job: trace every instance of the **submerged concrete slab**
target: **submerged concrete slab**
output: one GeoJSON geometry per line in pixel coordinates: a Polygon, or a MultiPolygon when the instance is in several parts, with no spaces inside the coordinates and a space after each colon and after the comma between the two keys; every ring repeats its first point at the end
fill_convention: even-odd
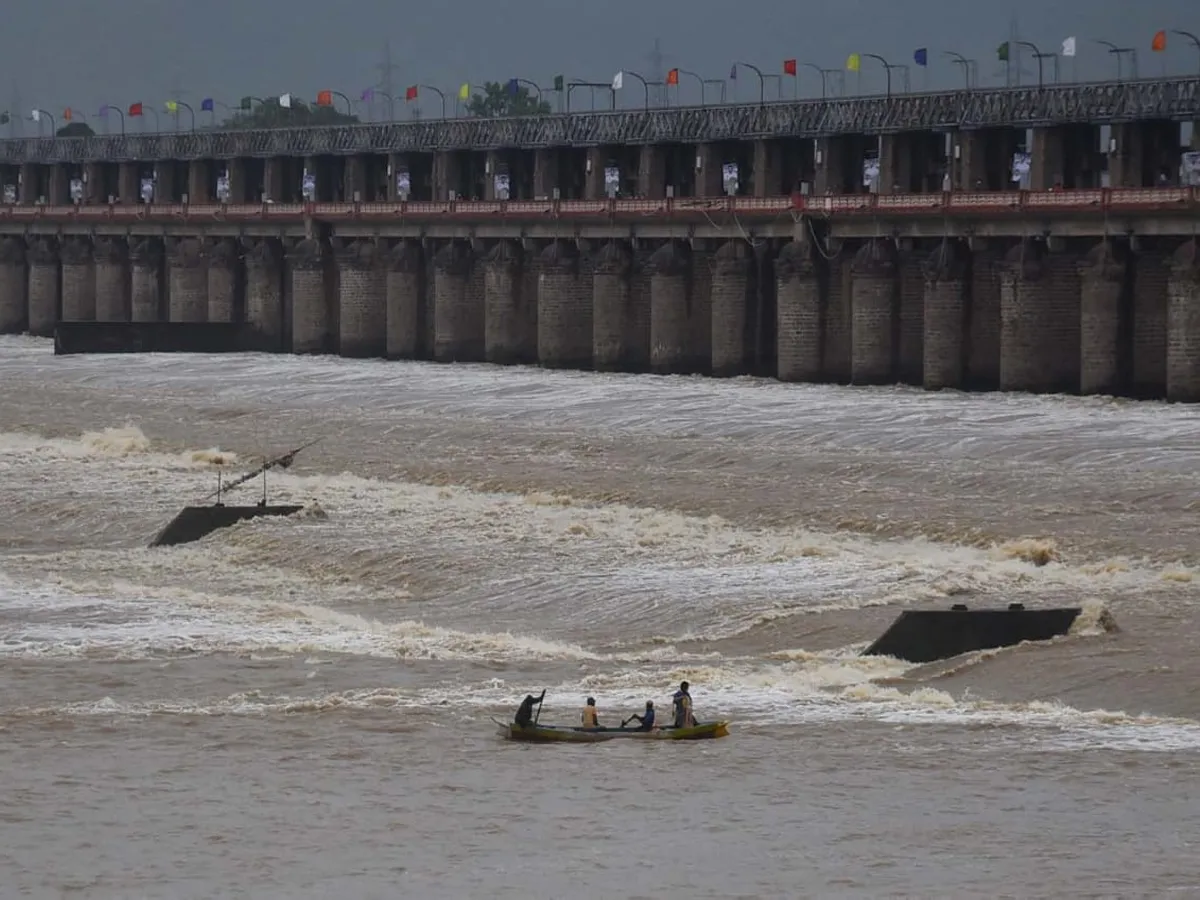
{"type": "Polygon", "coordinates": [[[969,610],[966,605],[959,604],[948,610],[916,610],[903,612],[882,636],[864,651],[863,655],[888,656],[918,664],[946,659],[965,653],[1013,646],[1026,641],[1044,641],[1067,633],[1080,613],[1081,608],[1026,609],[1022,604],[1012,604],[1006,609],[969,610]]]}

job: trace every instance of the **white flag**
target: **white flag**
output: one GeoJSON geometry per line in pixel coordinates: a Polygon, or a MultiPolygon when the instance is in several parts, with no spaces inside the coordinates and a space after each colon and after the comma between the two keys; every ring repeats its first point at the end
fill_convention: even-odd
{"type": "Polygon", "coordinates": [[[613,78],[612,83],[612,90],[621,90],[623,86],[623,71],[618,71],[613,78]]]}
{"type": "Polygon", "coordinates": [[[279,97],[279,106],[282,108],[291,108],[292,104],[292,98],[290,93],[285,93],[279,97]]]}
{"type": "Polygon", "coordinates": [[[41,114],[40,109],[35,109],[31,111],[31,117],[32,121],[36,122],[40,122],[41,114]]]}
{"type": "Polygon", "coordinates": [[[1065,39],[1062,43],[1062,56],[1067,57],[1076,57],[1076,38],[1073,36],[1065,39]]]}

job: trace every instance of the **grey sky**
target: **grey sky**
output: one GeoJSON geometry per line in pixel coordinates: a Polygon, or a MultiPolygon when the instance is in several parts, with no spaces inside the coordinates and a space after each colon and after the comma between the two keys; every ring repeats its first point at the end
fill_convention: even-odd
{"type": "MultiPolygon", "coordinates": [[[[1054,52],[1067,35],[1078,36],[1080,57],[1063,65],[1063,79],[1112,72],[1113,60],[1089,39],[1102,38],[1137,47],[1142,75],[1198,71],[1200,54],[1182,38],[1172,37],[1167,55],[1152,54],[1148,46],[1156,28],[1180,28],[1200,34],[1200,0],[865,0],[615,0],[574,4],[566,0],[340,0],[96,0],[4,0],[5,20],[0,42],[7,86],[0,86],[1,107],[19,99],[24,111],[36,105],[57,114],[67,105],[92,115],[104,102],[123,106],[137,99],[159,107],[176,81],[195,105],[207,95],[232,104],[243,94],[273,95],[286,91],[311,99],[322,88],[338,89],[355,100],[363,88],[379,82],[384,41],[390,41],[397,90],[417,81],[441,86],[449,96],[459,83],[521,76],[547,85],[555,74],[605,82],[622,67],[651,75],[649,56],[655,38],[661,38],[666,67],[676,65],[722,79],[735,58],[754,63],[775,74],[788,56],[829,68],[842,66],[849,52],[875,52],[895,63],[911,63],[915,47],[930,48],[929,87],[950,84],[962,76],[940,53],[951,49],[978,60],[985,83],[999,71],[994,52],[1016,16],[1022,37],[1054,52]]],[[[881,90],[884,77],[871,61],[864,64],[864,89],[881,90]]],[[[757,80],[748,72],[739,77],[742,97],[757,95],[757,80]]],[[[639,104],[641,89],[631,82],[623,105],[639,104]]],[[[809,92],[816,75],[800,70],[809,92]]],[[[921,75],[914,69],[913,88],[921,88],[921,75]]]]}

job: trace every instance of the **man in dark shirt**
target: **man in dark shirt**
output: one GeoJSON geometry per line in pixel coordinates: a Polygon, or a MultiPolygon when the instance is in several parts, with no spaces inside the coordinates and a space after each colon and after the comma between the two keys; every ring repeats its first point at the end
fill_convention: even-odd
{"type": "Polygon", "coordinates": [[[635,714],[631,715],[629,721],[637,721],[639,724],[639,730],[645,731],[649,731],[654,728],[655,716],[655,711],[653,701],[646,701],[645,712],[641,715],[635,714]]]}
{"type": "Polygon", "coordinates": [[[522,702],[514,718],[514,724],[522,728],[527,727],[532,724],[533,718],[533,707],[542,703],[545,693],[544,689],[540,696],[527,695],[522,702]]]}

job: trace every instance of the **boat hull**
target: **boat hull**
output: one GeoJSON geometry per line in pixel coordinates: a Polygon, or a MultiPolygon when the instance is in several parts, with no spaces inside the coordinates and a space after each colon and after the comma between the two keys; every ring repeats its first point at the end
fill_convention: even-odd
{"type": "Polygon", "coordinates": [[[571,727],[534,725],[522,727],[511,724],[501,724],[501,736],[513,741],[535,743],[597,743],[615,740],[653,740],[662,741],[705,740],[717,739],[728,735],[728,722],[703,723],[685,728],[663,727],[649,731],[627,728],[584,729],[571,727]]]}

